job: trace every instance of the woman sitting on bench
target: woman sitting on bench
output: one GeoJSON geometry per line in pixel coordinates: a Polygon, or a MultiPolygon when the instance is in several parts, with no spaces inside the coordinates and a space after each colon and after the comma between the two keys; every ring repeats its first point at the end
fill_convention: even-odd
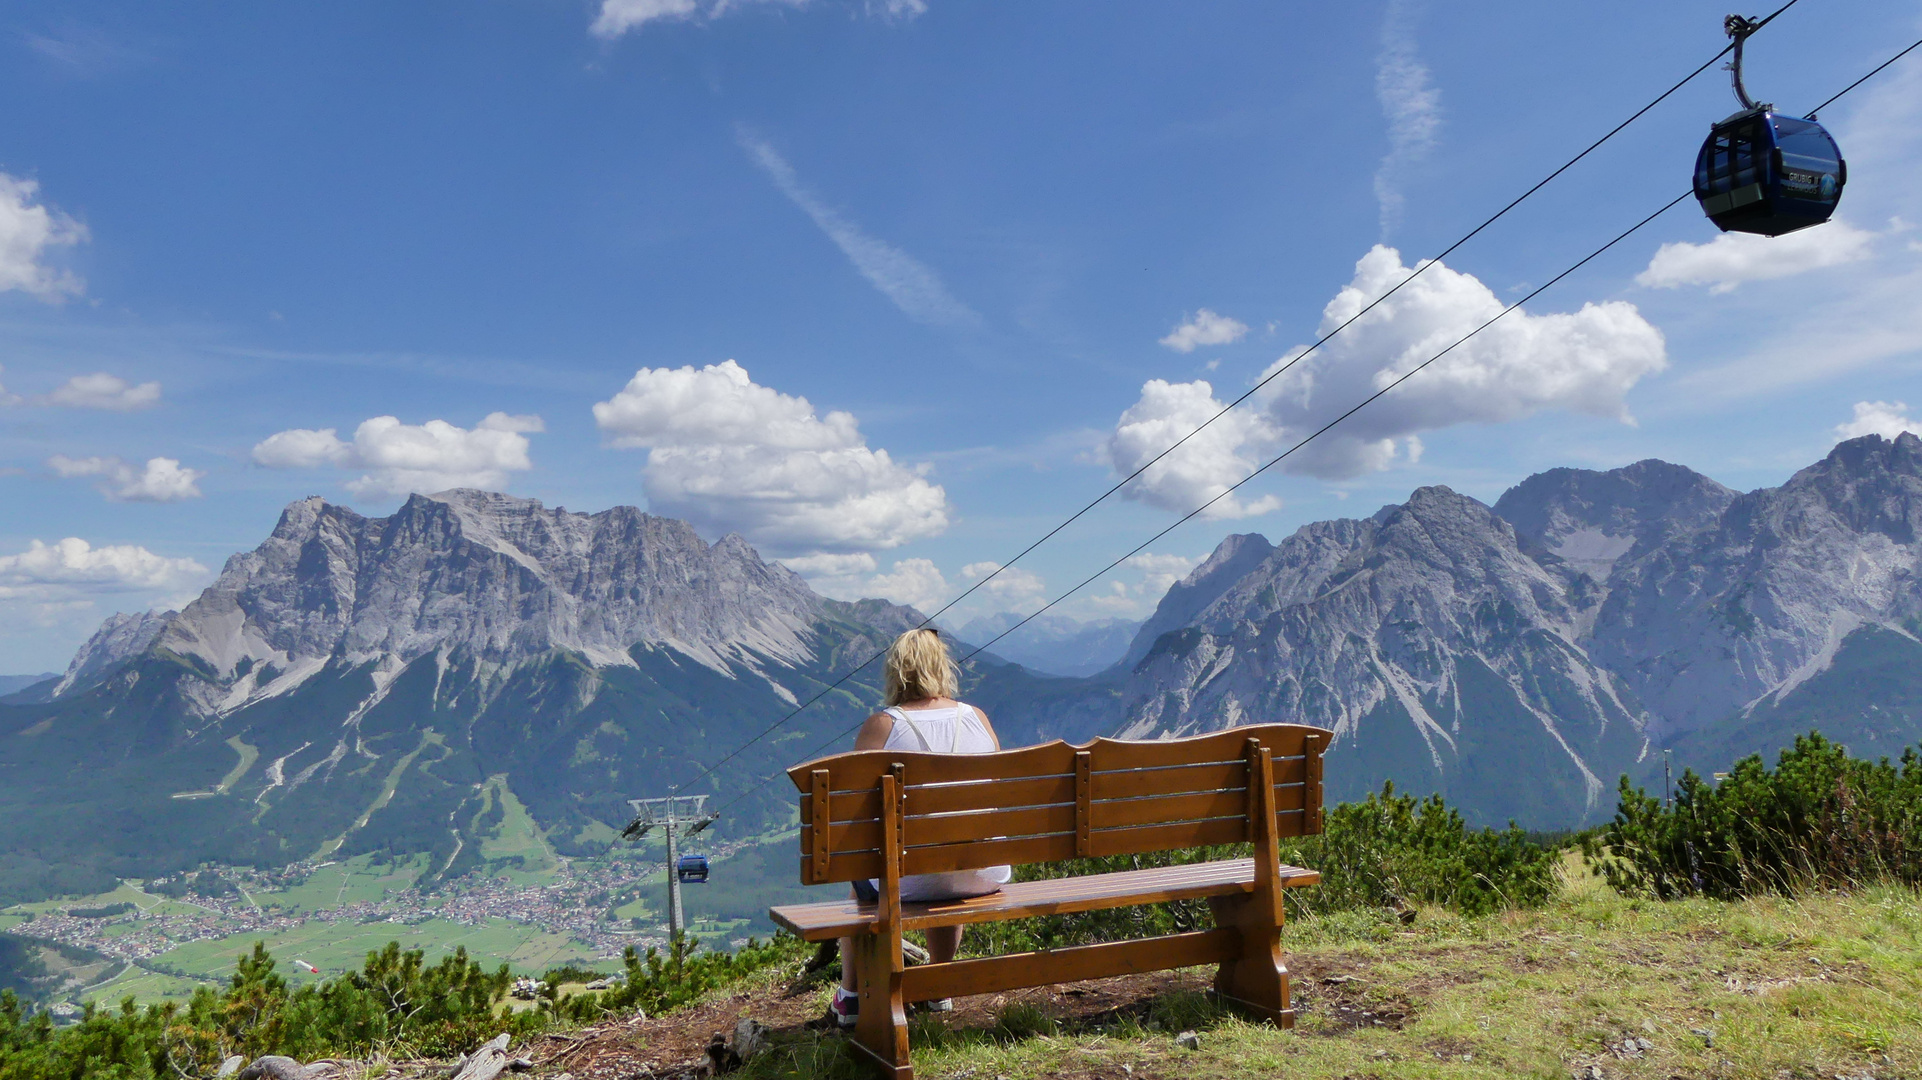
{"type": "MultiPolygon", "coordinates": [[[[870,716],[857,735],[854,750],[894,749],[955,754],[993,753],[1001,747],[985,713],[953,698],[958,691],[959,672],[937,630],[919,629],[902,634],[891,646],[885,658],[884,689],[885,709],[870,716]]],[[[1011,879],[1011,867],[1005,865],[983,869],[905,876],[900,883],[901,901],[912,902],[965,898],[995,893],[1011,879]]],[[[852,961],[852,938],[841,940],[842,980],[834,995],[833,1012],[839,1026],[852,1029],[857,1021],[859,1004],[852,961]]],[[[931,962],[943,963],[955,958],[963,927],[953,926],[926,930],[931,962]]],[[[878,901],[878,883],[856,880],[854,896],[865,904],[878,901]]],[[[953,1008],[951,998],[922,1004],[935,1012],[953,1008]]]]}

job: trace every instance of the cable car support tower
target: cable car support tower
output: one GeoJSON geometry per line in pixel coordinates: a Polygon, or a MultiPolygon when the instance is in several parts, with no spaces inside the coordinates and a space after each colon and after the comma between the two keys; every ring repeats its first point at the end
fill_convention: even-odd
{"type": "Polygon", "coordinates": [[[636,815],[621,834],[624,839],[639,840],[655,827],[665,830],[667,854],[668,905],[671,940],[685,933],[685,920],[681,897],[680,858],[677,842],[677,831],[685,826],[689,835],[697,834],[718,819],[719,814],[705,811],[706,794],[634,799],[628,800],[636,815]]]}

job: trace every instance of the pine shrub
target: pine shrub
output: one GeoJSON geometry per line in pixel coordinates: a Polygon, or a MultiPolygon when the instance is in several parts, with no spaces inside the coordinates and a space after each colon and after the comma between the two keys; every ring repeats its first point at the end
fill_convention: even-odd
{"type": "Polygon", "coordinates": [[[1770,770],[1758,754],[1739,761],[1718,783],[1705,780],[1689,770],[1668,805],[1622,778],[1615,820],[1583,845],[1588,859],[1617,891],[1666,899],[1697,895],[1728,900],[1760,893],[1791,894],[1813,888],[1845,888],[1877,882],[1922,884],[1922,757],[1911,747],[1896,766],[1885,758],[1875,763],[1850,757],[1845,748],[1813,732],[1782,752],[1776,767],[1770,770]]]}

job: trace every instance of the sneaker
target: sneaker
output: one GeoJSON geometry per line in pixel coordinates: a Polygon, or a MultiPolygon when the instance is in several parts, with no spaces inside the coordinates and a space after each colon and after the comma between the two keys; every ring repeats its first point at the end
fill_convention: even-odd
{"type": "Polygon", "coordinates": [[[953,998],[944,998],[915,1003],[913,1007],[921,1011],[934,1012],[952,1012],[953,1006],[953,998]]]}
{"type": "Polygon", "coordinates": [[[831,1011],[837,1025],[844,1029],[852,1029],[858,1024],[859,1000],[858,993],[850,992],[838,985],[834,989],[834,993],[831,1011]]]}

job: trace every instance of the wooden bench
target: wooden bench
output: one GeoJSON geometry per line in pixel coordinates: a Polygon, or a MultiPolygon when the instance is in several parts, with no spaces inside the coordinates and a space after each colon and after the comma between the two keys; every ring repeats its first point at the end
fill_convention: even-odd
{"type": "Polygon", "coordinates": [[[1139,742],[1098,739],[1082,747],[1060,742],[984,755],[946,755],[888,750],[850,752],[806,763],[788,771],[800,792],[801,881],[811,886],[878,878],[879,903],[844,900],[772,908],[771,918],[809,942],[851,936],[860,1004],[854,1040],[892,1078],[911,1080],[906,1003],[1204,964],[1219,964],[1215,986],[1222,998],[1284,1026],[1293,1026],[1288,975],[1280,949],[1284,888],[1316,884],[1319,873],[1279,864],[1277,839],[1321,832],[1322,756],[1332,733],[1298,725],[1259,725],[1185,739],[1139,742]],[[1217,929],[906,968],[902,955],[903,931],[1206,897],[1214,912],[1217,929]],[[1252,841],[1254,857],[1017,883],[991,895],[956,901],[903,903],[898,888],[904,875],[1143,853],[1252,841]]]}

